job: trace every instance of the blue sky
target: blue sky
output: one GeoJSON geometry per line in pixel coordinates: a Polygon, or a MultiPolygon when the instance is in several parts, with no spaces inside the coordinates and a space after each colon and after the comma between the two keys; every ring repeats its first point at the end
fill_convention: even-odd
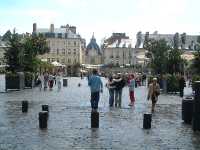
{"type": "Polygon", "coordinates": [[[151,33],[157,30],[160,33],[172,33],[178,32],[180,33],[185,32],[188,34],[200,34],[200,11],[199,13],[200,0],[0,0],[0,35],[4,34],[9,29],[16,27],[18,33],[27,32],[32,32],[32,24],[36,21],[38,28],[42,28],[49,27],[51,23],[54,23],[55,27],[59,27],[62,25],[68,24],[77,26],[77,30],[83,38],[86,38],[88,44],[93,32],[99,44],[104,37],[108,37],[114,32],[125,32],[134,40],[137,32],[141,30],[144,34],[147,30],[151,33]]]}

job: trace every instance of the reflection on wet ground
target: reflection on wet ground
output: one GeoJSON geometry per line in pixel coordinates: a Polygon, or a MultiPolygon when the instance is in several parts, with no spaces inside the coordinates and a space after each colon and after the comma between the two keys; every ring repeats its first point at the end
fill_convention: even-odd
{"type": "MultiPolygon", "coordinates": [[[[100,129],[90,129],[90,94],[86,79],[82,80],[78,78],[69,78],[69,86],[58,91],[56,86],[52,91],[40,91],[37,88],[20,91],[5,93],[0,93],[0,150],[46,150],[81,149],[136,149],[155,150],[160,149],[164,150],[173,149],[186,149],[184,150],[200,149],[200,133],[193,133],[191,126],[183,123],[181,119],[181,99],[175,95],[161,95],[155,112],[152,119],[152,130],[142,130],[143,113],[150,111],[150,103],[146,101],[147,91],[145,87],[140,87],[135,90],[136,96],[136,102],[135,107],[132,108],[128,107],[129,100],[128,93],[128,89],[124,87],[123,94],[123,103],[121,109],[108,107],[108,92],[105,86],[104,92],[101,96],[100,106],[99,110],[100,114],[100,129]],[[41,104],[48,104],[50,113],[49,115],[48,128],[47,130],[39,130],[38,118],[38,114],[41,109],[41,104]],[[21,100],[29,100],[29,108],[28,113],[24,114],[21,113],[21,100]],[[82,87],[78,87],[78,83],[82,83],[82,87]]],[[[188,88],[185,92],[190,92],[188,88]]]]}

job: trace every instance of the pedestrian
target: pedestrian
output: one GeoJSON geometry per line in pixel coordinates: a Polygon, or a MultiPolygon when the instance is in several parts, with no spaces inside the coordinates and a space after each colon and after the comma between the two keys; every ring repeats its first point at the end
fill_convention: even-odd
{"type": "Polygon", "coordinates": [[[121,107],[122,99],[122,90],[126,83],[125,82],[121,75],[121,73],[118,73],[115,79],[114,78],[115,92],[115,107],[121,107]]]}
{"type": "Polygon", "coordinates": [[[42,84],[43,78],[42,74],[39,74],[37,79],[36,83],[40,90],[41,92],[42,88],[42,84]]]}
{"type": "Polygon", "coordinates": [[[56,79],[58,90],[62,89],[61,88],[61,77],[59,72],[56,77],[56,79]]]}
{"type": "Polygon", "coordinates": [[[158,100],[158,96],[160,95],[160,87],[158,83],[157,82],[157,78],[153,78],[153,84],[152,82],[149,86],[148,97],[147,96],[148,101],[150,98],[152,102],[152,110],[150,111],[154,112],[155,108],[155,106],[158,100]]]}
{"type": "Polygon", "coordinates": [[[91,107],[93,112],[96,112],[98,108],[98,104],[100,97],[100,92],[103,92],[103,84],[100,77],[99,78],[98,73],[96,69],[93,69],[92,74],[89,78],[88,83],[89,87],[90,85],[91,95],[91,107]]]}
{"type": "Polygon", "coordinates": [[[186,83],[183,75],[181,75],[179,81],[179,87],[180,97],[183,97],[184,93],[184,87],[186,87],[186,83]]]}
{"type": "Polygon", "coordinates": [[[49,76],[49,89],[52,90],[54,81],[54,77],[51,73],[49,76]]]}
{"type": "Polygon", "coordinates": [[[45,72],[44,75],[44,90],[46,90],[48,85],[49,76],[47,72],[45,72]]]}
{"type": "Polygon", "coordinates": [[[114,99],[115,85],[114,84],[116,83],[114,83],[112,75],[109,77],[108,76],[108,81],[107,85],[109,92],[109,106],[112,107],[113,107],[114,99]]]}
{"type": "Polygon", "coordinates": [[[134,74],[131,74],[130,77],[128,85],[129,87],[129,91],[130,101],[129,106],[133,106],[135,102],[135,97],[134,93],[135,85],[134,74]]]}

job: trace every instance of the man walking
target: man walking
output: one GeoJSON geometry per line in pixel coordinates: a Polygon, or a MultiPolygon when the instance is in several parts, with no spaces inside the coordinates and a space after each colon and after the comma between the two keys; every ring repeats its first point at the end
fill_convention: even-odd
{"type": "Polygon", "coordinates": [[[90,86],[91,94],[91,107],[93,112],[96,112],[98,108],[98,104],[100,96],[100,94],[99,96],[100,92],[103,92],[103,84],[100,77],[99,78],[98,73],[96,69],[94,69],[92,73],[94,73],[90,76],[92,77],[89,77],[88,84],[90,86]]]}
{"type": "Polygon", "coordinates": [[[184,87],[186,87],[186,83],[183,75],[181,75],[179,81],[179,87],[180,97],[183,97],[184,95],[184,87]]]}

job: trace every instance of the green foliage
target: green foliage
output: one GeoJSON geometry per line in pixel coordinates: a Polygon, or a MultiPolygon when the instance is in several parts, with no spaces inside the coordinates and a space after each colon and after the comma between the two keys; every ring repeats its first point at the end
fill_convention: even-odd
{"type": "Polygon", "coordinates": [[[183,73],[183,69],[184,69],[183,67],[184,61],[181,57],[182,53],[181,50],[177,49],[170,49],[172,50],[168,51],[168,55],[167,68],[168,69],[167,72],[171,74],[178,73],[183,73]]]}
{"type": "Polygon", "coordinates": [[[10,41],[12,33],[11,33],[9,29],[3,36],[2,39],[2,41],[10,41]]]}
{"type": "MultiPolygon", "coordinates": [[[[47,45],[46,40],[42,35],[36,36],[32,36],[24,38],[26,39],[21,40],[18,35],[19,34],[13,33],[15,34],[11,34],[8,44],[9,46],[5,51],[5,59],[8,66],[6,69],[8,71],[15,72],[19,71],[23,71],[36,72],[39,65],[38,66],[38,61],[36,57],[39,54],[43,54],[49,51],[49,49],[47,45]]],[[[9,32],[6,34],[9,35],[9,32]]]]}
{"type": "Polygon", "coordinates": [[[194,75],[192,78],[192,88],[194,92],[194,85],[195,81],[200,81],[200,75],[194,75]]]}
{"type": "MultiPolygon", "coordinates": [[[[153,70],[154,74],[162,74],[169,73],[171,74],[183,72],[184,61],[181,57],[182,52],[178,49],[173,49],[169,46],[168,46],[166,41],[164,39],[160,40],[149,39],[148,42],[145,43],[145,49],[149,50],[147,54],[146,52],[146,56],[151,59],[151,63],[150,66],[153,70]]],[[[178,36],[177,34],[176,36],[178,36]]]]}
{"type": "Polygon", "coordinates": [[[20,43],[20,39],[16,33],[13,33],[11,37],[9,41],[8,40],[9,47],[5,49],[5,54],[4,54],[6,62],[8,66],[9,67],[6,67],[7,72],[8,71],[15,72],[19,71],[23,71],[23,47],[21,41],[20,43]]]}
{"type": "Polygon", "coordinates": [[[194,53],[194,59],[193,59],[191,67],[194,73],[200,75],[200,49],[195,52],[194,53]]]}
{"type": "Polygon", "coordinates": [[[36,36],[32,36],[31,39],[30,39],[33,45],[32,44],[33,48],[32,46],[33,49],[32,49],[35,55],[41,54],[39,55],[49,52],[49,48],[47,44],[46,39],[41,33],[40,35],[36,36]]]}
{"type": "Polygon", "coordinates": [[[179,90],[179,77],[175,75],[171,75],[169,73],[166,77],[167,81],[167,92],[178,92],[179,90]]]}
{"type": "Polygon", "coordinates": [[[149,39],[147,43],[146,41],[145,48],[150,52],[147,54],[148,56],[151,60],[151,67],[153,70],[155,74],[162,74],[166,72],[166,69],[167,65],[166,67],[167,57],[167,51],[169,50],[169,46],[168,46],[166,41],[163,39],[162,39],[158,41],[157,41],[153,39],[149,39]]]}
{"type": "Polygon", "coordinates": [[[26,72],[24,73],[25,79],[25,87],[32,87],[32,82],[34,78],[34,74],[30,72],[26,72]]]}

